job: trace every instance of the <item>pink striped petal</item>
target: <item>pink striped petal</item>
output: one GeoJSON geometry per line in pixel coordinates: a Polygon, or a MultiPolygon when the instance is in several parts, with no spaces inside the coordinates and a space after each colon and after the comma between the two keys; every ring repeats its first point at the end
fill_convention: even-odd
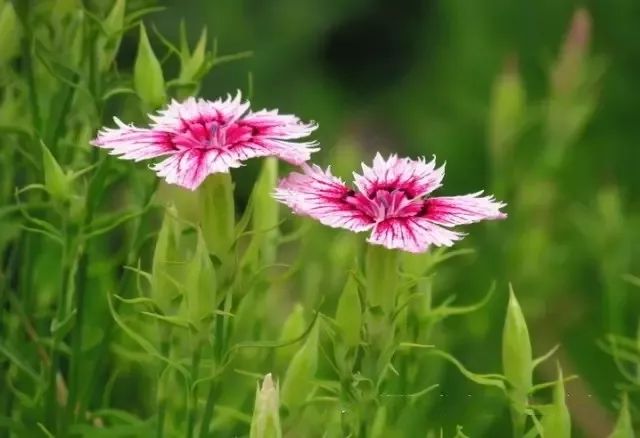
{"type": "Polygon", "coordinates": [[[374,244],[381,245],[389,249],[399,249],[414,253],[418,253],[426,251],[430,245],[441,246],[451,246],[456,241],[462,238],[464,234],[452,231],[435,224],[424,218],[414,217],[408,217],[404,218],[395,218],[385,220],[376,224],[368,241],[374,244]]]}
{"type": "Polygon", "coordinates": [[[229,167],[239,167],[241,163],[228,160],[223,160],[216,157],[212,156],[211,152],[200,149],[191,149],[175,154],[151,167],[152,170],[156,171],[157,175],[165,179],[167,183],[179,185],[190,190],[195,190],[204,180],[210,173],[228,172],[229,167]]]}
{"type": "Polygon", "coordinates": [[[214,121],[219,124],[229,124],[233,123],[242,117],[249,110],[249,102],[243,102],[239,91],[233,98],[229,95],[224,99],[220,98],[214,101],[210,101],[200,98],[190,97],[183,101],[172,100],[166,109],[158,111],[156,115],[149,116],[153,121],[152,128],[173,131],[180,131],[191,127],[193,122],[199,122],[203,124],[214,121]]]}
{"type": "Polygon", "coordinates": [[[362,175],[354,172],[354,182],[360,191],[367,196],[372,196],[379,190],[395,189],[404,191],[409,198],[416,198],[429,193],[441,186],[441,182],[444,176],[444,166],[435,169],[435,159],[428,162],[423,158],[416,160],[405,158],[398,158],[394,153],[386,161],[378,152],[374,159],[372,168],[362,164],[362,175]]]}
{"type": "Polygon", "coordinates": [[[425,218],[435,223],[445,226],[452,226],[473,223],[488,219],[501,219],[506,218],[506,214],[500,211],[506,204],[496,201],[493,196],[480,196],[483,192],[479,192],[467,195],[447,197],[436,197],[426,199],[424,204],[425,218]]]}
{"type": "Polygon", "coordinates": [[[274,194],[275,198],[293,209],[295,213],[309,216],[328,226],[347,229],[357,232],[368,230],[373,226],[373,220],[356,207],[359,200],[355,198],[354,193],[343,183],[341,179],[332,175],[329,168],[325,171],[315,165],[311,166],[303,165],[303,173],[292,173],[280,183],[274,194]]]}
{"type": "Polygon", "coordinates": [[[109,154],[118,156],[123,159],[138,161],[174,153],[175,149],[166,133],[156,131],[149,129],[139,128],[125,124],[117,118],[113,118],[118,128],[103,128],[98,134],[91,144],[98,147],[111,150],[109,154]]]}

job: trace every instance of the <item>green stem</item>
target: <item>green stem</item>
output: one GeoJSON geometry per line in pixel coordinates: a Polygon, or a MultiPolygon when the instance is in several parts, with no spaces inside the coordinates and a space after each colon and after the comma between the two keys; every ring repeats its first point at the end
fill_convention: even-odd
{"type": "MultiPolygon", "coordinates": [[[[166,413],[166,402],[167,394],[162,385],[163,383],[161,379],[163,370],[161,369],[158,374],[157,393],[157,407],[158,415],[156,433],[157,438],[164,438],[164,429],[166,413]]],[[[171,334],[171,329],[166,327],[160,327],[161,339],[161,355],[164,357],[168,357],[170,352],[171,334]]],[[[162,369],[165,364],[160,364],[162,369]]]]}
{"type": "Polygon", "coordinates": [[[367,303],[372,308],[379,307],[384,314],[388,315],[392,314],[395,303],[398,279],[398,262],[399,264],[398,252],[394,250],[390,250],[378,245],[369,245],[366,257],[366,271],[367,303]]]}
{"type": "Polygon", "coordinates": [[[366,258],[366,299],[367,303],[365,317],[369,348],[366,349],[362,365],[364,374],[375,381],[380,379],[385,368],[393,353],[392,345],[394,334],[394,329],[392,320],[398,288],[398,277],[399,255],[397,251],[389,250],[383,247],[372,245],[368,247],[366,258]]]}
{"type": "Polygon", "coordinates": [[[215,403],[215,399],[217,395],[217,386],[218,386],[216,381],[212,381],[210,385],[209,391],[206,402],[205,409],[201,426],[199,436],[201,438],[206,438],[209,434],[209,427],[213,414],[215,403]]]}
{"type": "Polygon", "coordinates": [[[510,409],[512,424],[513,438],[520,438],[524,436],[524,429],[526,418],[526,414],[522,413],[512,406],[510,409]]]}
{"type": "Polygon", "coordinates": [[[72,346],[72,352],[70,364],[69,379],[69,395],[67,407],[67,420],[74,419],[78,416],[82,416],[83,412],[82,405],[79,401],[78,397],[80,378],[80,371],[84,356],[82,352],[84,317],[84,304],[85,280],[88,261],[88,257],[82,246],[78,251],[79,264],[76,276],[77,281],[75,291],[75,296],[76,320],[73,333],[72,346]]]}
{"type": "MultiPolygon", "coordinates": [[[[58,372],[60,365],[59,345],[62,340],[59,329],[53,336],[51,351],[51,365],[49,379],[49,392],[47,402],[47,413],[50,426],[50,430],[57,430],[59,434],[64,422],[60,422],[58,393],[58,372]]],[[[56,307],[55,321],[59,323],[65,319],[66,301],[66,293],[68,288],[69,272],[69,268],[68,263],[70,242],[68,230],[68,224],[64,220],[63,227],[63,233],[66,237],[61,259],[63,269],[61,286],[58,292],[56,307]]]]}
{"type": "MultiPolygon", "coordinates": [[[[191,395],[191,403],[190,408],[188,413],[187,424],[187,431],[186,438],[192,438],[195,425],[195,420],[197,415],[198,409],[197,386],[194,386],[191,395]]],[[[194,382],[198,379],[200,362],[202,349],[200,342],[193,351],[192,362],[191,377],[191,381],[194,382]]]]}
{"type": "Polygon", "coordinates": [[[235,239],[235,210],[233,192],[233,185],[230,174],[226,173],[217,173],[209,176],[202,185],[199,191],[201,202],[200,206],[201,210],[201,224],[208,250],[222,260],[226,260],[235,239]]]}
{"type": "Polygon", "coordinates": [[[21,15],[25,18],[23,22],[25,29],[25,36],[22,44],[23,58],[23,74],[27,81],[29,102],[32,119],[36,134],[41,137],[42,133],[42,118],[40,112],[38,94],[33,67],[32,50],[32,45],[34,40],[29,18],[31,5],[29,0],[17,3],[22,5],[21,15]]]}

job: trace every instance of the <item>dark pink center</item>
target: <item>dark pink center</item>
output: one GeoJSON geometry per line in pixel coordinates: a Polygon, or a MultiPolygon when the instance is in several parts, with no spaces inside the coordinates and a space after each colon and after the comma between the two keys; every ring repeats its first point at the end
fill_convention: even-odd
{"type": "Polygon", "coordinates": [[[254,126],[240,123],[235,123],[227,124],[217,119],[210,119],[202,118],[189,121],[183,120],[181,128],[171,133],[168,140],[176,150],[195,149],[208,150],[212,149],[221,150],[227,150],[244,143],[251,141],[251,139],[260,134],[260,129],[254,126]]]}
{"type": "Polygon", "coordinates": [[[380,222],[390,218],[411,217],[421,215],[426,208],[424,200],[411,197],[409,191],[403,188],[381,187],[372,191],[366,196],[362,193],[351,190],[345,193],[343,198],[344,202],[357,209],[366,215],[374,222],[380,222]]]}

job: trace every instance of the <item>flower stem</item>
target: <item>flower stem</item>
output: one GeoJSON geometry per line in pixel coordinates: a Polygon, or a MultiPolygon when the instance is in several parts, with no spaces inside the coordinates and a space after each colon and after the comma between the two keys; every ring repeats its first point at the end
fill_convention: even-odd
{"type": "Polygon", "coordinates": [[[233,192],[234,189],[230,174],[226,173],[217,173],[209,176],[199,189],[201,214],[200,217],[201,223],[204,233],[204,238],[209,251],[222,260],[226,260],[228,253],[232,246],[235,239],[235,210],[233,192]]]}
{"type": "Polygon", "coordinates": [[[212,381],[210,385],[209,392],[207,398],[203,417],[200,429],[199,438],[206,438],[209,433],[209,425],[211,421],[215,404],[215,399],[217,395],[217,387],[218,385],[216,381],[212,381]]]}
{"type": "MultiPolygon", "coordinates": [[[[192,437],[195,424],[195,420],[197,415],[198,409],[197,386],[194,386],[191,393],[191,402],[188,413],[187,424],[187,432],[186,437],[192,437]]],[[[201,344],[198,344],[193,352],[192,358],[191,381],[194,382],[198,379],[201,354],[201,344]]]]}
{"type": "MultiPolygon", "coordinates": [[[[159,373],[157,392],[157,409],[158,413],[156,435],[159,438],[164,438],[164,429],[166,413],[167,398],[167,394],[161,385],[163,385],[162,376],[162,369],[159,373]]],[[[166,327],[160,327],[161,345],[161,353],[163,357],[168,357],[170,353],[171,335],[171,329],[166,327]]]]}
{"type": "Polygon", "coordinates": [[[393,311],[396,296],[397,286],[398,252],[393,250],[389,250],[381,246],[375,245],[369,245],[366,257],[366,274],[367,302],[370,308],[380,307],[381,311],[386,315],[390,315],[393,311]]]}
{"type": "Polygon", "coordinates": [[[373,379],[379,379],[393,353],[392,346],[394,331],[392,319],[397,292],[399,256],[398,252],[378,246],[370,245],[366,257],[366,293],[367,309],[365,317],[369,347],[367,351],[363,365],[363,372],[373,379]]]}

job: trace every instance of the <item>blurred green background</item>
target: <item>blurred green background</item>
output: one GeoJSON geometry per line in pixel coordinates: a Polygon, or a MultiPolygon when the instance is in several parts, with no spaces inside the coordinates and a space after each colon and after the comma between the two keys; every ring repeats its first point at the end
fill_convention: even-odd
{"type": "MultiPolygon", "coordinates": [[[[236,89],[247,90],[251,73],[254,107],[273,107],[319,122],[317,136],[324,149],[314,160],[324,166],[335,160],[334,168],[345,177],[361,160],[369,161],[377,150],[415,156],[436,154],[439,161],[446,161],[448,170],[442,194],[460,194],[484,188],[507,202],[508,222],[470,229],[471,238],[461,245],[476,248],[476,256],[458,259],[437,275],[438,294],[456,293],[460,302],[469,303],[482,295],[494,279],[500,291],[486,308],[470,316],[448,321],[450,349],[476,372],[499,371],[499,340],[508,281],[513,285],[529,320],[535,354],[540,354],[559,342],[562,346],[558,357],[566,373],[582,377],[567,384],[568,398],[578,436],[604,436],[611,427],[618,382],[622,380],[611,359],[597,344],[608,333],[634,335],[637,322],[638,290],[623,277],[638,271],[637,222],[640,148],[639,102],[636,83],[640,73],[640,40],[637,28],[640,6],[636,0],[594,1],[514,1],[352,0],[192,1],[166,2],[167,12],[153,18],[162,34],[177,37],[177,16],[184,17],[193,42],[204,25],[217,40],[220,55],[252,50],[252,57],[217,68],[205,78],[202,94],[211,99],[236,89]],[[515,90],[505,92],[520,97],[500,97],[504,79],[516,81],[515,90]],[[585,8],[574,23],[573,37],[569,29],[576,9],[585,8]]],[[[443,423],[459,424],[486,393],[452,371],[443,384],[437,408],[443,423]]],[[[481,419],[470,415],[464,429],[473,437],[486,427],[495,431],[505,430],[506,410],[503,419],[481,419]]],[[[253,179],[251,166],[238,174],[239,196],[245,196],[253,179]]],[[[551,361],[539,371],[539,381],[554,379],[555,364],[551,361]]]]}

